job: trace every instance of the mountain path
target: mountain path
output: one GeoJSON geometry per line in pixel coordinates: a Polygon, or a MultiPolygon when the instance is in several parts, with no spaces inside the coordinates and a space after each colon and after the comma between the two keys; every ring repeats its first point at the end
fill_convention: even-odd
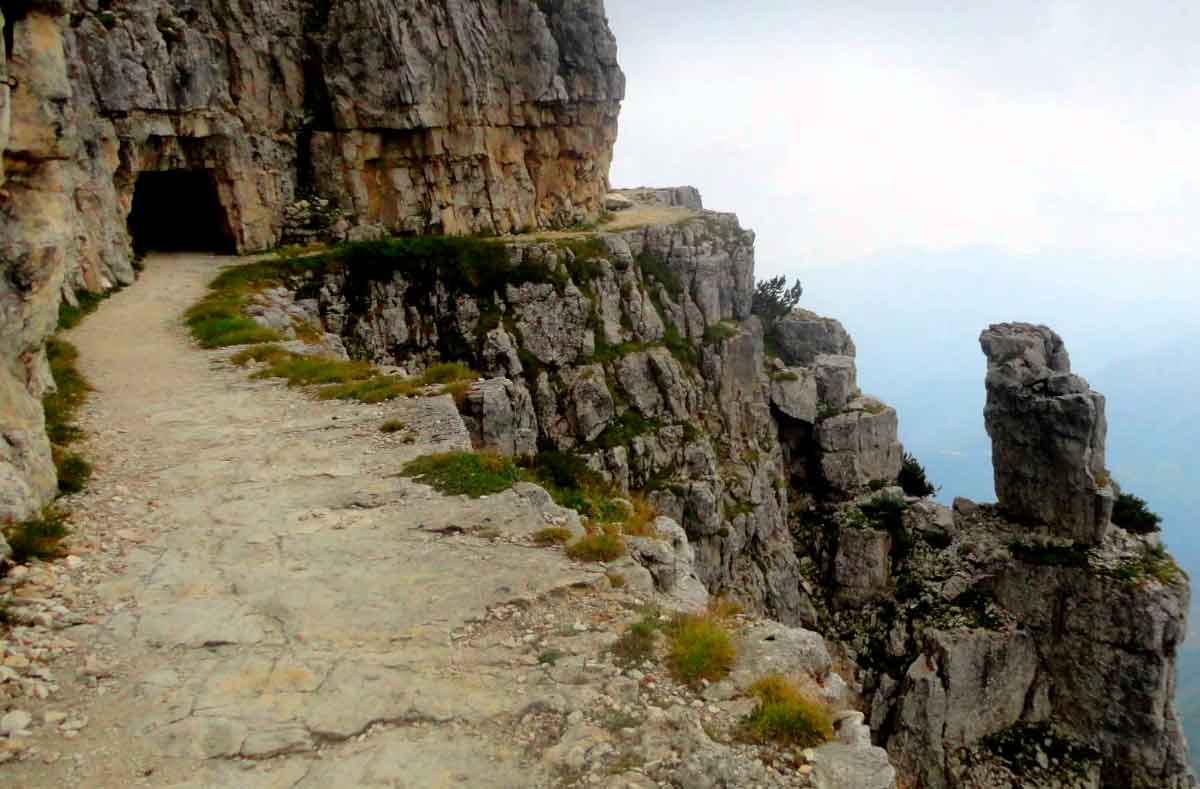
{"type": "MultiPolygon", "coordinates": [[[[534,603],[553,607],[546,620],[573,632],[576,652],[598,651],[607,636],[581,621],[605,578],[601,570],[568,562],[559,551],[535,548],[527,537],[552,519],[554,507],[526,489],[475,500],[442,496],[396,473],[407,459],[470,444],[449,396],[374,405],[319,402],[273,381],[257,381],[228,363],[229,351],[199,351],[179,321],[221,266],[239,261],[204,255],[160,255],[150,258],[136,285],[115,294],[69,335],[94,390],[82,418],[96,472],[88,491],[71,499],[74,563],[56,576],[87,613],[84,624],[61,631],[76,647],[56,678],[61,691],[34,711],[37,718],[70,705],[75,735],[45,724],[31,732],[37,757],[1,767],[13,787],[221,786],[258,787],[403,786],[537,786],[555,780],[534,754],[559,734],[536,727],[537,711],[556,707],[536,690],[534,636],[504,624],[534,603]],[[406,422],[408,438],[379,432],[387,418],[406,422]]],[[[593,620],[611,618],[597,602],[593,620]]]]}

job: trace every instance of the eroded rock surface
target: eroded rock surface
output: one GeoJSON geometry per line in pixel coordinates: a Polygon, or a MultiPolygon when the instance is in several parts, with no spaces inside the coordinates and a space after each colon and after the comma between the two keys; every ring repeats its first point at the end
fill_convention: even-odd
{"type": "MultiPolygon", "coordinates": [[[[142,177],[191,177],[151,199],[178,203],[157,209],[163,222],[187,214],[179,235],[203,221],[192,201],[209,199],[202,245],[221,252],[264,249],[288,239],[381,237],[389,233],[502,233],[595,220],[603,208],[623,80],[601,0],[438,3],[361,1],[346,3],[205,0],[186,8],[161,0],[135,0],[114,5],[33,0],[6,5],[0,72],[0,361],[0,518],[22,519],[48,500],[56,482],[37,401],[49,383],[42,343],[54,327],[59,300],[81,289],[98,292],[133,281],[133,241],[126,227],[142,177]]],[[[157,240],[171,235],[151,226],[157,240]]]]}
{"type": "Polygon", "coordinates": [[[1060,337],[1047,327],[1019,324],[995,324],[981,334],[980,342],[988,361],[985,425],[992,440],[995,486],[1000,505],[1011,518],[1046,528],[1051,534],[1087,544],[1102,543],[1112,512],[1114,494],[1105,464],[1105,398],[1092,390],[1085,379],[1071,373],[1069,355],[1060,337]]]}

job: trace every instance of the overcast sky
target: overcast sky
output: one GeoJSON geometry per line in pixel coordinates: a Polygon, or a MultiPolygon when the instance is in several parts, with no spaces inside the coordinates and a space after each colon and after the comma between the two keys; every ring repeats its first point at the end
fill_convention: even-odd
{"type": "Polygon", "coordinates": [[[742,0],[606,0],[629,85],[612,175],[614,186],[696,184],[710,208],[734,211],[759,234],[759,274],[766,275],[897,254],[944,253],[982,247],[1000,254],[1017,266],[1053,259],[1085,271],[1135,268],[1147,276],[1137,282],[1152,290],[1169,282],[1200,285],[1200,3],[1190,0],[952,3],[906,0],[742,0]]]}

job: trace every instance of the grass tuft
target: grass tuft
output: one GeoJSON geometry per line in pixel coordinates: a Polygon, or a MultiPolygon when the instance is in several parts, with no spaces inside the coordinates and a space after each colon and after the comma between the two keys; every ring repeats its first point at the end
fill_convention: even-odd
{"type": "Polygon", "coordinates": [[[389,419],[380,426],[380,431],[385,434],[393,434],[404,431],[407,426],[403,421],[396,419],[389,419]]]}
{"type": "Polygon", "coordinates": [[[748,739],[758,742],[772,742],[802,748],[814,747],[833,739],[833,728],[831,715],[825,706],[805,698],[791,682],[779,675],[769,675],[759,680],[748,689],[748,694],[758,700],[757,708],[742,722],[742,734],[748,739]]]}
{"type": "Polygon", "coordinates": [[[69,534],[65,524],[65,515],[47,507],[37,518],[14,524],[6,529],[6,539],[12,550],[12,561],[19,564],[28,563],[32,559],[48,560],[62,557],[64,552],[59,542],[69,534]]]}
{"type": "Polygon", "coordinates": [[[651,614],[647,614],[643,619],[631,625],[614,643],[610,649],[615,662],[619,665],[627,667],[641,664],[655,656],[656,635],[659,628],[655,617],[651,614]]]}
{"type": "Polygon", "coordinates": [[[625,545],[619,535],[610,530],[603,530],[586,536],[567,546],[566,551],[567,556],[578,561],[597,562],[608,562],[619,558],[625,554],[625,545]]]}
{"type": "Polygon", "coordinates": [[[452,452],[429,455],[406,463],[401,472],[404,476],[418,478],[424,483],[447,495],[464,495],[474,498],[501,492],[510,488],[518,478],[517,469],[510,459],[491,453],[452,452]]]}
{"type": "Polygon", "coordinates": [[[718,619],[711,615],[682,615],[673,620],[667,630],[669,645],[668,667],[677,680],[694,685],[702,680],[713,682],[723,679],[732,669],[737,653],[733,638],[718,619]]]}
{"type": "Polygon", "coordinates": [[[542,529],[535,533],[532,538],[535,544],[545,547],[564,544],[570,541],[572,533],[569,529],[562,527],[548,527],[542,529]]]}

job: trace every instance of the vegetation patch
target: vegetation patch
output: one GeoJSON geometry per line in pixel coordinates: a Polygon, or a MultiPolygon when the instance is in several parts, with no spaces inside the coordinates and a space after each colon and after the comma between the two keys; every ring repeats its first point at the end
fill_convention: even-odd
{"type": "Polygon", "coordinates": [[[785,276],[781,275],[772,279],[757,281],[754,292],[751,312],[761,319],[765,335],[769,335],[777,322],[788,315],[799,304],[803,291],[802,284],[798,281],[789,287],[785,276]]]}
{"type": "Polygon", "coordinates": [[[1090,766],[1100,759],[1099,752],[1078,742],[1059,731],[1048,722],[1034,724],[1020,723],[985,737],[981,743],[984,749],[1006,765],[1013,774],[1029,780],[1065,774],[1083,776],[1090,766]]]}
{"type": "Polygon", "coordinates": [[[614,420],[612,420],[602,433],[593,442],[596,447],[603,449],[611,449],[622,446],[628,446],[637,437],[655,432],[661,427],[659,422],[646,419],[633,409],[629,409],[614,420]]]}
{"type": "Polygon", "coordinates": [[[1027,543],[1019,541],[1012,541],[1008,546],[1014,557],[1023,562],[1034,565],[1064,567],[1087,567],[1089,563],[1089,549],[1078,544],[1064,545],[1027,543]]]}
{"type": "Polygon", "coordinates": [[[935,494],[937,489],[928,481],[925,468],[914,455],[906,452],[903,457],[903,463],[898,479],[899,484],[906,494],[910,496],[925,497],[935,494]]]}
{"type": "Polygon", "coordinates": [[[562,527],[548,527],[535,532],[532,538],[535,544],[545,547],[564,544],[570,541],[572,533],[569,529],[562,527]]]}
{"type": "Polygon", "coordinates": [[[789,681],[781,675],[769,675],[755,682],[748,690],[748,695],[758,700],[757,706],[742,723],[741,732],[746,739],[757,742],[769,742],[801,748],[815,747],[833,739],[833,725],[830,711],[823,705],[807,698],[789,681]]]}
{"type": "Polygon", "coordinates": [[[1165,585],[1176,584],[1185,579],[1185,575],[1162,545],[1146,548],[1140,556],[1124,562],[1108,573],[1132,588],[1138,586],[1148,581],[1153,580],[1165,585]]]}
{"type": "Polygon", "coordinates": [[[718,344],[737,336],[739,329],[735,324],[723,321],[722,322],[708,326],[705,330],[703,338],[705,344],[718,344]]]}
{"type": "Polygon", "coordinates": [[[641,620],[631,625],[614,643],[610,649],[616,663],[624,667],[636,666],[654,658],[659,627],[656,616],[652,613],[647,613],[641,620]]]}
{"type": "Polygon", "coordinates": [[[616,499],[611,486],[578,455],[557,451],[547,451],[539,453],[526,461],[526,478],[543,486],[559,505],[575,510],[585,517],[603,523],[620,522],[630,515],[629,509],[616,499]]]}
{"type": "Polygon", "coordinates": [[[649,251],[645,251],[637,257],[637,263],[642,272],[644,278],[651,280],[661,285],[675,301],[684,293],[684,286],[679,276],[673,271],[662,257],[649,251]]]}
{"type": "Polygon", "coordinates": [[[56,468],[59,492],[65,494],[76,493],[83,490],[92,473],[92,466],[83,456],[68,449],[69,445],[79,440],[84,435],[76,423],[78,412],[86,399],[90,386],[77,367],[78,351],[72,344],[58,337],[52,337],[47,341],[46,352],[55,389],[44,396],[42,402],[47,435],[51,444],[52,458],[56,468]]]}
{"type": "Polygon", "coordinates": [[[393,434],[401,432],[405,430],[407,426],[403,421],[396,419],[388,419],[380,427],[380,432],[387,434],[393,434]]]}
{"type": "Polygon", "coordinates": [[[565,551],[567,556],[578,561],[593,562],[605,562],[614,561],[625,554],[625,544],[615,529],[608,528],[599,530],[580,539],[566,547],[565,551]]]}
{"type": "Polygon", "coordinates": [[[13,524],[5,528],[5,537],[12,550],[12,562],[23,564],[35,559],[46,560],[61,558],[65,553],[60,544],[69,532],[65,524],[65,515],[51,508],[47,508],[36,518],[13,524]]]}
{"type": "Polygon", "coordinates": [[[892,532],[900,531],[903,527],[903,517],[908,508],[908,503],[898,496],[884,494],[858,505],[858,509],[867,519],[873,528],[879,528],[892,532]]]}
{"type": "Polygon", "coordinates": [[[663,344],[674,356],[677,360],[687,368],[694,369],[699,365],[699,357],[695,347],[682,335],[675,323],[666,322],[663,344]]]}
{"type": "Polygon", "coordinates": [[[1130,532],[1138,534],[1146,534],[1160,531],[1162,518],[1149,509],[1146,501],[1132,494],[1122,493],[1115,502],[1111,521],[1118,526],[1130,532]]]}
{"type": "Polygon", "coordinates": [[[682,615],[673,620],[667,628],[668,647],[668,666],[673,676],[679,681],[694,685],[703,680],[714,682],[721,680],[732,670],[738,652],[733,639],[718,617],[709,614],[701,615],[682,615]]]}
{"type": "Polygon", "coordinates": [[[464,495],[474,498],[501,492],[510,488],[518,478],[518,470],[510,459],[491,453],[461,452],[449,452],[430,455],[416,459],[406,464],[401,471],[402,475],[415,478],[447,495],[464,495]]]}
{"type": "Polygon", "coordinates": [[[65,300],[59,302],[58,325],[58,330],[67,330],[72,329],[79,325],[86,316],[94,312],[102,302],[114,293],[122,288],[118,287],[104,293],[95,293],[85,290],[75,293],[77,305],[72,305],[65,300]]]}

